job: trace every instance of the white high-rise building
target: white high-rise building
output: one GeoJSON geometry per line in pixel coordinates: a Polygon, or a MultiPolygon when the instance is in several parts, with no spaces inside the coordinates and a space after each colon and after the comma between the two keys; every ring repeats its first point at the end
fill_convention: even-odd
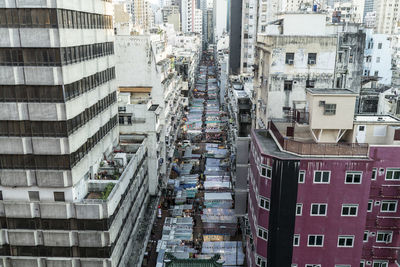
{"type": "Polygon", "coordinates": [[[0,204],[0,217],[1,233],[0,266],[9,267],[46,266],[125,266],[131,249],[133,228],[140,220],[140,213],[143,209],[146,189],[146,149],[137,142],[131,147],[128,141],[119,144],[117,99],[115,81],[114,41],[112,19],[112,1],[72,1],[68,0],[48,1],[10,1],[0,0],[0,204]]]}
{"type": "Polygon", "coordinates": [[[196,5],[196,1],[194,0],[182,0],[181,5],[181,20],[182,26],[181,28],[184,33],[194,32],[195,14],[196,5]]]}
{"type": "Polygon", "coordinates": [[[195,9],[194,23],[193,28],[193,32],[201,34],[203,33],[203,13],[201,9],[195,9]]]}
{"type": "Polygon", "coordinates": [[[400,4],[399,0],[382,0],[378,1],[375,1],[376,19],[376,33],[385,34],[395,34],[396,28],[400,22],[400,4]]]}
{"type": "Polygon", "coordinates": [[[227,32],[227,26],[228,6],[228,1],[226,0],[215,0],[213,4],[214,5],[213,10],[213,15],[214,35],[214,42],[217,43],[219,39],[223,36],[223,34],[227,32]]]}
{"type": "Polygon", "coordinates": [[[244,0],[242,8],[242,28],[241,51],[241,64],[240,73],[247,73],[252,74],[253,70],[254,60],[255,46],[257,35],[257,5],[258,0],[244,0]]]}

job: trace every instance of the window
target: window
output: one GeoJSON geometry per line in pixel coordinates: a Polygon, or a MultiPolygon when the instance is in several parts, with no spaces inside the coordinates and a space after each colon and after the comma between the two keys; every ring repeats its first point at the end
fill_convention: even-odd
{"type": "Polygon", "coordinates": [[[258,227],[258,231],[257,236],[265,240],[268,240],[268,230],[265,229],[259,226],[258,227]]]}
{"type": "Polygon", "coordinates": [[[363,240],[363,242],[368,242],[369,232],[370,231],[364,231],[363,240]]]}
{"type": "Polygon", "coordinates": [[[308,61],[307,61],[309,65],[313,65],[316,64],[316,60],[317,54],[315,53],[308,53],[308,61]]]}
{"type": "Polygon", "coordinates": [[[361,260],[360,263],[360,267],[365,267],[365,260],[361,260]]]}
{"type": "Polygon", "coordinates": [[[354,243],[354,236],[338,236],[338,245],[336,246],[341,247],[353,247],[354,243]]]}
{"type": "Polygon", "coordinates": [[[284,91],[291,91],[293,86],[293,81],[289,80],[285,80],[284,83],[284,91]]]}
{"type": "Polygon", "coordinates": [[[322,247],[323,245],[324,235],[308,235],[308,246],[311,247],[322,247]]]}
{"type": "Polygon", "coordinates": [[[378,49],[382,49],[382,43],[378,43],[378,49]]]}
{"type": "Polygon", "coordinates": [[[299,246],[300,242],[300,235],[299,234],[295,234],[294,237],[293,242],[293,246],[299,246]]]}
{"type": "Polygon", "coordinates": [[[374,74],[374,76],[379,76],[379,71],[375,71],[374,74]]]}
{"type": "Polygon", "coordinates": [[[270,200],[267,198],[261,197],[260,195],[259,200],[259,205],[260,207],[265,209],[268,210],[269,210],[270,206],[270,200]]]}
{"type": "Polygon", "coordinates": [[[376,180],[377,176],[377,168],[373,168],[372,171],[371,180],[376,180]]]}
{"type": "Polygon", "coordinates": [[[296,206],[296,216],[300,216],[302,215],[302,211],[303,205],[302,203],[297,203],[296,206]]]}
{"type": "Polygon", "coordinates": [[[3,200],[2,190],[1,192],[0,190],[0,200],[3,200]]]}
{"type": "Polygon", "coordinates": [[[266,166],[262,166],[261,164],[260,169],[260,175],[262,176],[270,179],[272,176],[272,171],[271,167],[266,166]]]}
{"type": "Polygon", "coordinates": [[[368,203],[367,210],[368,212],[372,212],[373,206],[373,200],[369,200],[368,203]]]}
{"type": "Polygon", "coordinates": [[[343,204],[342,207],[341,216],[357,216],[358,212],[358,205],[356,204],[343,204]]]}
{"type": "Polygon", "coordinates": [[[31,201],[40,201],[39,192],[40,191],[28,191],[29,199],[31,201]]]}
{"type": "Polygon", "coordinates": [[[376,242],[379,243],[387,243],[387,244],[392,242],[393,232],[391,231],[378,231],[376,237],[376,242]]]}
{"type": "Polygon", "coordinates": [[[348,184],[361,184],[362,176],[362,172],[346,172],[346,176],[345,183],[348,184]]]}
{"type": "Polygon", "coordinates": [[[382,201],[381,208],[381,212],[396,212],[397,208],[397,201],[382,201]]]}
{"type": "Polygon", "coordinates": [[[314,183],[329,183],[330,181],[330,171],[315,171],[314,174],[314,183]]]}
{"type": "Polygon", "coordinates": [[[337,265],[335,263],[335,267],[351,267],[351,265],[345,265],[341,264],[337,265]]]}
{"type": "Polygon", "coordinates": [[[265,267],[267,266],[266,261],[267,260],[259,256],[257,256],[256,259],[256,265],[261,267],[265,267]]]}
{"type": "Polygon", "coordinates": [[[299,171],[298,183],[305,183],[305,171],[299,171]]]}
{"type": "Polygon", "coordinates": [[[311,216],[326,216],[327,210],[327,204],[311,204],[311,208],[310,213],[311,216]]]}
{"type": "Polygon", "coordinates": [[[335,115],[336,113],[336,104],[325,104],[324,109],[324,115],[335,115]]]}
{"type": "Polygon", "coordinates": [[[286,53],[285,64],[293,65],[294,63],[294,53],[286,53]]]}
{"type": "Polygon", "coordinates": [[[394,168],[387,168],[386,173],[385,181],[386,180],[400,180],[400,169],[394,168]]]}
{"type": "Polygon", "coordinates": [[[64,192],[54,192],[54,201],[64,202],[65,201],[65,197],[64,192]]]}
{"type": "Polygon", "coordinates": [[[383,261],[379,260],[377,261],[373,261],[373,263],[372,267],[388,267],[388,263],[387,261],[383,261]]]}
{"type": "Polygon", "coordinates": [[[377,57],[376,59],[376,63],[380,63],[380,57],[377,57]]]}
{"type": "Polygon", "coordinates": [[[306,264],[305,267],[321,267],[321,265],[319,264],[306,264]]]}

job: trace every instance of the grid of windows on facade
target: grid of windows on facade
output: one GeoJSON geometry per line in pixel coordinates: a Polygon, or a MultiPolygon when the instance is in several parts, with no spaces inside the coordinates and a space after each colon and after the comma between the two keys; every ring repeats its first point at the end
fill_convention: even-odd
{"type": "Polygon", "coordinates": [[[84,78],[71,84],[50,86],[38,85],[0,85],[0,102],[54,102],[61,103],[70,100],[91,90],[114,79],[115,79],[115,68],[113,67],[84,78]]]}
{"type": "Polygon", "coordinates": [[[0,136],[29,136],[52,137],[66,137],[70,135],[86,123],[94,118],[113,104],[116,103],[116,92],[113,92],[76,116],[66,121],[0,121],[0,136]]]}
{"type": "Polygon", "coordinates": [[[0,154],[0,168],[5,169],[59,169],[68,170],[75,166],[93,147],[117,125],[118,121],[118,115],[116,115],[112,118],[104,125],[77,150],[69,155],[36,155],[32,154],[20,155],[4,154],[0,154]]]}
{"type": "Polygon", "coordinates": [[[0,66],[59,66],[72,64],[105,56],[114,54],[114,46],[113,42],[108,42],[104,43],[100,43],[70,47],[56,48],[0,48],[0,66]]]}
{"type": "Polygon", "coordinates": [[[0,8],[0,27],[15,28],[21,27],[34,28],[60,28],[83,29],[113,29],[112,16],[107,15],[90,13],[72,10],[58,9],[51,9],[35,8],[31,9],[21,8],[16,9],[12,8],[0,8]]]}

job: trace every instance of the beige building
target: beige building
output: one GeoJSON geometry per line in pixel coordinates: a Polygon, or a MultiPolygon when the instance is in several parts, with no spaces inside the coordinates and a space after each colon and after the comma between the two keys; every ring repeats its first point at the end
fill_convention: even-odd
{"type": "Polygon", "coordinates": [[[398,26],[400,22],[400,2],[397,0],[382,0],[378,1],[375,1],[376,19],[376,33],[389,34],[395,34],[398,26]]]}

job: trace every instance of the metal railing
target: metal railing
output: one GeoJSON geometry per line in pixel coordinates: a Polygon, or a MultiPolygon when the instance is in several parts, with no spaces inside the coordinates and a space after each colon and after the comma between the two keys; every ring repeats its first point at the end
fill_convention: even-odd
{"type": "Polygon", "coordinates": [[[274,123],[271,120],[269,123],[269,128],[276,139],[282,148],[284,150],[298,154],[302,155],[325,156],[353,156],[366,157],[368,156],[369,148],[368,144],[344,143],[308,143],[296,141],[282,135],[274,123]]]}

